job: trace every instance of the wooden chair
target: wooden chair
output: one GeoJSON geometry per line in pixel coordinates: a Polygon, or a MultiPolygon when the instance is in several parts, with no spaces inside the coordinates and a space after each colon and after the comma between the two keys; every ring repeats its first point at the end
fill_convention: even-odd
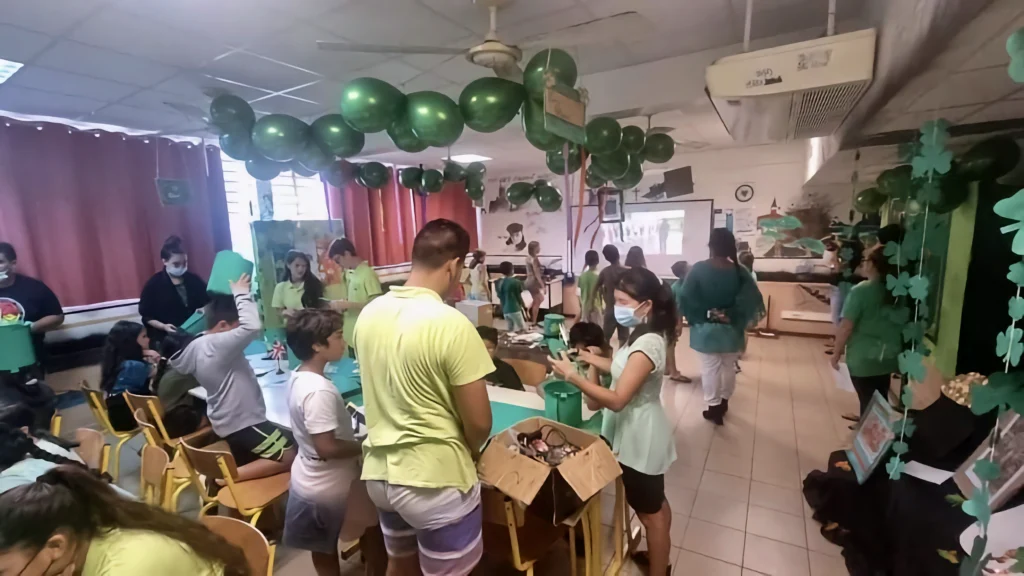
{"type": "Polygon", "coordinates": [[[290,481],[290,471],[269,477],[237,482],[237,467],[232,454],[227,449],[197,448],[186,442],[180,444],[188,460],[197,472],[215,480],[223,480],[226,485],[219,490],[213,502],[205,502],[199,513],[201,519],[217,504],[236,510],[254,526],[267,507],[275,500],[287,493],[290,481]]]}
{"type": "Polygon", "coordinates": [[[101,391],[89,388],[87,383],[83,381],[81,389],[87,400],[88,405],[98,423],[107,434],[114,436],[118,440],[114,448],[114,456],[110,474],[114,481],[118,480],[120,468],[121,453],[125,444],[137,436],[141,431],[137,428],[130,431],[116,431],[110,422],[106,407],[104,395],[101,391]]]}
{"type": "Polygon", "coordinates": [[[55,411],[51,418],[50,425],[50,434],[55,437],[60,437],[61,430],[63,418],[59,413],[55,411]]]}
{"type": "Polygon", "coordinates": [[[241,549],[247,561],[252,576],[272,576],[276,547],[268,542],[267,538],[258,530],[251,525],[234,518],[218,516],[205,516],[200,519],[206,527],[226,540],[231,544],[241,549]]]}
{"type": "MultiPolygon", "coordinates": [[[[204,500],[214,500],[209,497],[203,480],[190,465],[183,452],[175,449],[169,450],[161,440],[155,426],[147,418],[145,409],[139,408],[134,411],[135,418],[147,440],[146,448],[152,448],[163,452],[169,463],[164,470],[164,476],[159,485],[162,498],[158,504],[168,512],[177,512],[180,496],[189,485],[193,485],[204,500]],[[174,455],[173,461],[169,453],[174,455]]],[[[146,472],[144,468],[142,472],[144,481],[146,472]]]]}
{"type": "MultiPolygon", "coordinates": [[[[493,488],[480,487],[483,522],[484,551],[493,556],[499,556],[511,562],[515,569],[529,576],[533,576],[535,563],[543,558],[554,544],[565,536],[568,529],[565,525],[553,526],[548,522],[532,516],[509,498],[493,488]]],[[[576,559],[572,558],[573,574],[575,574],[576,559]]],[[[570,547],[574,549],[574,542],[570,542],[570,547]]]]}
{"type": "Polygon", "coordinates": [[[73,450],[85,463],[88,467],[101,473],[108,473],[111,446],[107,443],[104,435],[100,432],[92,429],[84,428],[80,428],[75,431],[75,441],[79,444],[73,450]]]}
{"type": "Polygon", "coordinates": [[[152,506],[163,507],[166,498],[165,485],[170,468],[170,459],[165,450],[147,443],[143,448],[141,454],[141,467],[140,495],[144,502],[152,506]]]}
{"type": "Polygon", "coordinates": [[[202,440],[213,436],[213,432],[210,426],[203,427],[185,436],[172,438],[168,433],[163,420],[165,412],[164,408],[158,397],[138,395],[126,392],[123,395],[129,407],[133,413],[140,409],[144,411],[147,421],[152,424],[158,434],[158,440],[165,446],[173,452],[183,440],[188,440],[195,444],[203,445],[202,440]]]}
{"type": "Polygon", "coordinates": [[[535,361],[516,359],[502,359],[507,363],[512,366],[515,371],[524,385],[537,386],[546,380],[548,370],[546,366],[535,361]]]}

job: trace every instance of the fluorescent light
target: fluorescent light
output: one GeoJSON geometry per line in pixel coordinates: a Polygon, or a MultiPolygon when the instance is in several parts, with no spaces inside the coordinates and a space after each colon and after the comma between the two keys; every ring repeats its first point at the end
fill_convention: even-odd
{"type": "Polygon", "coordinates": [[[463,154],[461,155],[455,155],[450,157],[450,160],[461,163],[478,162],[483,162],[491,160],[492,158],[484,156],[473,154],[463,154]]]}
{"type": "Polygon", "coordinates": [[[1,84],[10,78],[16,72],[23,67],[23,63],[0,59],[0,84],[1,84]]]}

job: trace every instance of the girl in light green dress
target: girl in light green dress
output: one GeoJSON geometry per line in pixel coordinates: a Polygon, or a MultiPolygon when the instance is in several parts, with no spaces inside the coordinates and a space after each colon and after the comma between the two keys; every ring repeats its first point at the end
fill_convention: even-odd
{"type": "Polygon", "coordinates": [[[611,387],[607,389],[578,372],[574,364],[565,357],[551,362],[557,374],[583,392],[591,409],[603,408],[602,436],[608,440],[623,470],[622,478],[628,503],[636,512],[647,533],[649,573],[658,575],[670,573],[669,561],[672,512],[665,497],[664,475],[676,457],[672,428],[661,404],[660,394],[665,371],[667,342],[675,337],[676,311],[672,296],[655,274],[644,268],[634,268],[622,272],[615,290],[615,316],[618,323],[633,330],[627,342],[610,360],[588,351],[579,351],[579,360],[612,377],[611,387]]]}

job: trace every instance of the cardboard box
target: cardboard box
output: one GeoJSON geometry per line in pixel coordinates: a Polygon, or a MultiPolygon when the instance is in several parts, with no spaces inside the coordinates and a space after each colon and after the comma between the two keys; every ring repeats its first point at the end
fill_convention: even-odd
{"type": "Polygon", "coordinates": [[[469,300],[463,300],[456,303],[456,309],[463,313],[472,322],[474,326],[491,326],[493,323],[493,306],[490,302],[469,300]]]}
{"type": "Polygon", "coordinates": [[[478,464],[478,473],[482,482],[525,504],[532,513],[557,525],[578,511],[586,501],[610,484],[622,474],[620,466],[606,443],[598,436],[540,417],[534,417],[518,423],[493,437],[482,454],[478,464]],[[551,443],[557,444],[560,437],[558,431],[562,433],[570,443],[580,447],[581,451],[554,467],[520,454],[516,437],[520,432],[531,433],[545,427],[544,433],[551,443]]]}

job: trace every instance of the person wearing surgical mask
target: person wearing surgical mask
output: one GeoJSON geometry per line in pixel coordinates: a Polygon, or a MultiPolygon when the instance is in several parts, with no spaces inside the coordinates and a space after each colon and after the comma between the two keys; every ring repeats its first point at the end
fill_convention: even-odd
{"type": "Polygon", "coordinates": [[[203,308],[209,301],[206,289],[206,281],[188,270],[188,257],[182,241],[178,236],[170,236],[164,243],[160,252],[163,268],[149,279],[142,290],[139,303],[139,312],[145,325],[150,339],[155,343],[161,341],[166,333],[175,331],[199,309],[203,308]]]}
{"type": "Polygon", "coordinates": [[[30,323],[34,347],[37,360],[42,365],[45,351],[43,347],[44,334],[59,327],[64,321],[64,313],[58,298],[46,284],[39,280],[17,272],[17,254],[13,245],[0,241],[0,301],[9,300],[15,302],[24,313],[23,320],[30,323]]]}

